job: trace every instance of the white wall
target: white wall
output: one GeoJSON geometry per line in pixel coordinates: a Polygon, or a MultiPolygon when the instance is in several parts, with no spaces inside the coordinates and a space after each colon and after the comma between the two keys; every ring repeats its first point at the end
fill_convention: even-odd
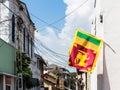
{"type": "Polygon", "coordinates": [[[111,90],[120,90],[120,84],[119,86],[120,80],[119,78],[120,74],[120,59],[119,61],[120,57],[120,44],[119,40],[120,34],[120,12],[119,14],[120,6],[120,1],[118,0],[104,0],[102,6],[103,4],[102,8],[103,7],[102,9],[104,13],[104,33],[105,41],[109,44],[107,45],[105,45],[105,49],[104,54],[105,54],[104,59],[104,71],[105,69],[104,73],[107,73],[103,75],[107,77],[108,78],[104,78],[104,82],[107,81],[110,83],[105,82],[107,83],[104,84],[104,90],[109,90],[108,88],[109,86],[111,90]],[[109,47],[108,45],[109,45],[111,46],[109,47]],[[116,53],[113,52],[115,51],[116,53]]]}
{"type": "MultiPolygon", "coordinates": [[[[1,38],[7,42],[9,42],[9,28],[10,22],[9,21],[3,22],[2,21],[10,19],[9,16],[9,11],[4,5],[0,3],[0,10],[1,8],[0,12],[1,10],[0,15],[0,21],[3,23],[0,23],[0,38],[1,38]],[[4,30],[4,31],[3,32],[3,30],[4,30]]],[[[9,2],[5,2],[4,4],[9,7],[9,2]]]]}
{"type": "Polygon", "coordinates": [[[100,82],[102,83],[97,85],[98,89],[95,90],[120,90],[120,78],[119,80],[120,72],[120,59],[119,61],[120,55],[120,44],[119,40],[120,34],[120,12],[119,14],[120,6],[120,1],[118,0],[97,0],[96,9],[96,15],[95,17],[97,18],[96,27],[97,36],[102,35],[99,37],[102,37],[105,42],[103,46],[103,51],[101,53],[100,57],[101,59],[99,61],[101,60],[103,62],[101,63],[98,62],[98,66],[97,71],[98,79],[97,77],[98,82],[100,82]],[[103,24],[99,23],[99,16],[100,14],[103,15],[103,24]],[[101,33],[102,28],[103,30],[101,33]],[[101,75],[99,78],[100,73],[101,75]],[[100,68],[101,65],[101,70],[100,68]],[[102,68],[103,66],[103,70],[102,68]],[[104,71],[101,71],[102,70],[104,71]],[[99,79],[100,78],[102,79],[99,79]]]}

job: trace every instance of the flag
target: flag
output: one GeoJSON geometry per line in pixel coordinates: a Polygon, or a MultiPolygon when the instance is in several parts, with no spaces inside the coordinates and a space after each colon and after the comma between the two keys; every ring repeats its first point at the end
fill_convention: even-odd
{"type": "Polygon", "coordinates": [[[89,72],[93,72],[93,71],[95,67],[97,58],[100,51],[100,49],[102,45],[103,42],[102,39],[100,39],[92,35],[80,30],[76,30],[76,32],[73,43],[72,44],[69,51],[69,58],[68,65],[70,66],[77,67],[75,68],[82,70],[80,71],[89,72]]]}

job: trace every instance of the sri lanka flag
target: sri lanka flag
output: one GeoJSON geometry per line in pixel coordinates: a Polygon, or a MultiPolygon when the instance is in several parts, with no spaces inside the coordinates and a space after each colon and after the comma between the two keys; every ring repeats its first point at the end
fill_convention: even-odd
{"type": "Polygon", "coordinates": [[[70,48],[69,53],[69,59],[68,63],[70,67],[71,66],[76,67],[76,68],[82,70],[80,71],[89,72],[93,72],[94,68],[95,68],[96,62],[100,49],[100,48],[102,45],[103,41],[100,39],[92,35],[87,33],[80,30],[76,30],[76,32],[73,43],[70,48]]]}

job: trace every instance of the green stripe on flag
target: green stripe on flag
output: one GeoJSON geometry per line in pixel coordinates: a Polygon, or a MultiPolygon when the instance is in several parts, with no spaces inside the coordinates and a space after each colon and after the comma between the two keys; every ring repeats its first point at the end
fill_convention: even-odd
{"type": "Polygon", "coordinates": [[[85,40],[90,42],[98,46],[100,45],[100,40],[97,39],[89,35],[79,32],[77,32],[77,36],[80,38],[86,39],[85,40]]]}

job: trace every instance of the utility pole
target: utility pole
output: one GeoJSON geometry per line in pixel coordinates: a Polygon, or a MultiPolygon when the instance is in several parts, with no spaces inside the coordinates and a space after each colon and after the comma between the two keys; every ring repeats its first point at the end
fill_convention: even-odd
{"type": "Polygon", "coordinates": [[[21,29],[20,29],[22,22],[19,16],[18,19],[17,25],[18,33],[18,72],[19,70],[18,75],[19,79],[18,80],[18,90],[23,90],[23,85],[22,72],[22,59],[21,46],[21,29]]]}
{"type": "Polygon", "coordinates": [[[90,73],[88,71],[86,74],[86,90],[90,90],[90,73]]]}

